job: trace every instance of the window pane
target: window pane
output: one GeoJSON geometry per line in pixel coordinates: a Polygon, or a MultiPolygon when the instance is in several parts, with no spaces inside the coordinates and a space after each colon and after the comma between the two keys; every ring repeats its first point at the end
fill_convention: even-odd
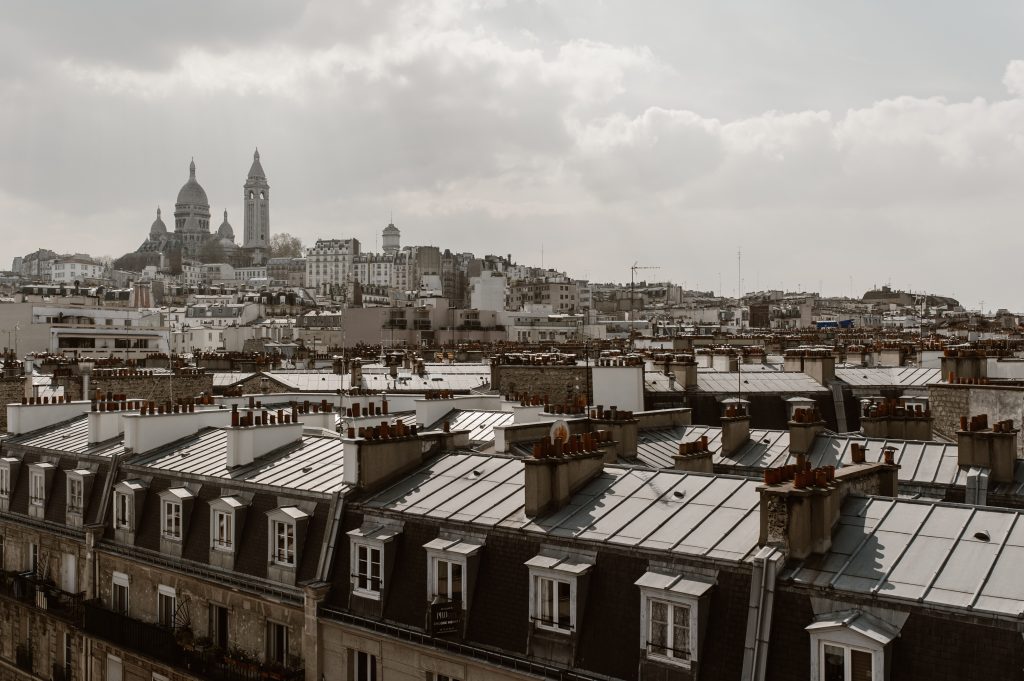
{"type": "Polygon", "coordinates": [[[539,596],[540,600],[539,616],[542,621],[548,623],[553,622],[553,608],[552,581],[548,579],[539,578],[540,592],[539,596]]]}
{"type": "Polygon", "coordinates": [[[685,606],[674,606],[673,609],[673,656],[682,659],[689,659],[690,655],[689,634],[689,618],[690,614],[689,607],[685,606]]]}
{"type": "Polygon", "coordinates": [[[567,629],[571,627],[570,600],[570,583],[558,581],[558,625],[563,628],[567,629]]]}
{"type": "Polygon", "coordinates": [[[436,594],[440,596],[449,597],[449,583],[448,572],[450,564],[444,560],[437,560],[436,574],[437,581],[436,594]]]}
{"type": "Polygon", "coordinates": [[[859,650],[851,650],[851,672],[850,681],[872,681],[872,653],[859,650]]]}
{"type": "Polygon", "coordinates": [[[657,601],[650,601],[651,613],[651,629],[649,642],[651,653],[667,655],[668,637],[667,612],[668,608],[667,604],[657,601]]]}
{"type": "Polygon", "coordinates": [[[460,603],[462,599],[462,565],[458,563],[452,563],[452,578],[451,595],[452,599],[460,603]]]}
{"type": "Polygon", "coordinates": [[[828,645],[824,645],[824,660],[822,661],[823,669],[823,681],[846,681],[845,676],[845,649],[840,647],[828,645]]]}

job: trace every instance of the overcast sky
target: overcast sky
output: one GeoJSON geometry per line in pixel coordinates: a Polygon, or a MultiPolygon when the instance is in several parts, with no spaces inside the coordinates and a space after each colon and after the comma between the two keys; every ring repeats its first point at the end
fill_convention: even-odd
{"type": "Polygon", "coordinates": [[[527,264],[549,265],[595,281],[628,281],[632,262],[661,268],[644,274],[695,288],[737,291],[737,248],[743,248],[743,290],[799,287],[842,296],[880,283],[956,296],[968,307],[1024,309],[1020,263],[1024,240],[1024,60],[1024,4],[1017,2],[816,2],[579,0],[354,2],[281,0],[5,2],[0,32],[0,267],[39,247],[117,256],[140,246],[160,204],[167,222],[193,155],[217,225],[226,208],[238,238],[242,234],[241,187],[257,145],[271,186],[271,230],[291,232],[309,245],[318,237],[356,237],[371,251],[392,212],[404,243],[511,256],[527,264]]]}

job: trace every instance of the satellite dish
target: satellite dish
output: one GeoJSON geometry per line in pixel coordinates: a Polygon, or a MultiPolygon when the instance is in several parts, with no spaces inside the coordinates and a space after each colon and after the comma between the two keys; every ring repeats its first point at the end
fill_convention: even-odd
{"type": "Polygon", "coordinates": [[[567,424],[563,419],[558,419],[552,425],[550,431],[550,438],[553,445],[556,441],[567,442],[570,435],[569,429],[567,424]]]}

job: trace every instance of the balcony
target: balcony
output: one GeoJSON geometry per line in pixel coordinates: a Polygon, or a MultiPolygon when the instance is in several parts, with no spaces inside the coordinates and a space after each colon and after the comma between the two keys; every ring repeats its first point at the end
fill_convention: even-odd
{"type": "Polygon", "coordinates": [[[84,592],[70,593],[57,588],[51,580],[41,579],[33,573],[3,572],[0,576],[0,596],[4,596],[49,612],[54,615],[78,624],[81,620],[84,592]]]}
{"type": "Polygon", "coordinates": [[[289,666],[263,664],[238,649],[232,649],[226,652],[212,646],[204,645],[201,639],[193,640],[190,630],[176,630],[142,621],[105,609],[100,601],[84,602],[84,628],[86,632],[126,649],[142,654],[194,676],[212,681],[299,681],[305,677],[300,662],[289,666]]]}
{"type": "Polygon", "coordinates": [[[442,636],[461,633],[462,628],[463,610],[460,602],[445,600],[431,603],[429,607],[429,631],[432,636],[442,636]]]}

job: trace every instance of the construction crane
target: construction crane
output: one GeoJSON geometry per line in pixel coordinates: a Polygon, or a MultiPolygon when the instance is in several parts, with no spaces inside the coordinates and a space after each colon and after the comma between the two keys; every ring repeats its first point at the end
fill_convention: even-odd
{"type": "Polygon", "coordinates": [[[638,270],[656,270],[660,267],[652,266],[640,266],[637,261],[630,267],[631,273],[630,306],[629,348],[631,352],[633,348],[634,325],[635,299],[635,275],[638,270]]]}

